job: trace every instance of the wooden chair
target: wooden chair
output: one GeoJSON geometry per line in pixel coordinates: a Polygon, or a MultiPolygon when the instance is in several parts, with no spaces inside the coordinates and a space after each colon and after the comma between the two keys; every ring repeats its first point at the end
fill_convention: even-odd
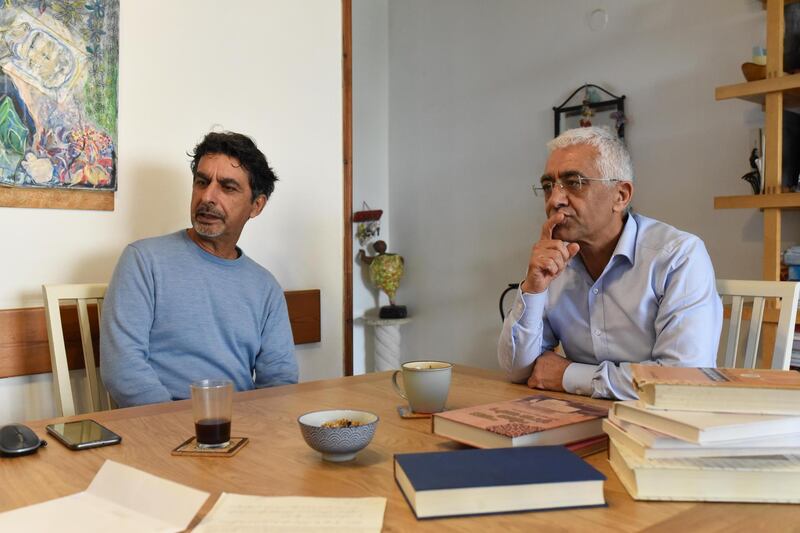
{"type": "Polygon", "coordinates": [[[57,411],[60,416],[73,416],[76,412],[67,359],[67,354],[61,320],[60,305],[61,301],[77,301],[77,307],[82,348],[88,385],[88,395],[91,412],[114,407],[110,397],[100,381],[95,362],[94,351],[88,311],[88,302],[96,301],[98,318],[100,318],[102,303],[107,288],[107,284],[65,284],[63,285],[43,285],[44,303],[54,385],[54,394],[57,411]]]}
{"type": "Polygon", "coordinates": [[[765,308],[765,299],[778,299],[780,303],[771,368],[785,370],[789,369],[800,290],[800,282],[736,280],[716,280],[717,290],[723,300],[730,299],[730,323],[722,366],[729,367],[755,368],[765,308]],[[752,308],[749,317],[749,326],[744,357],[741,365],[736,365],[739,354],[741,325],[748,317],[744,310],[746,300],[752,300],[752,308]]]}

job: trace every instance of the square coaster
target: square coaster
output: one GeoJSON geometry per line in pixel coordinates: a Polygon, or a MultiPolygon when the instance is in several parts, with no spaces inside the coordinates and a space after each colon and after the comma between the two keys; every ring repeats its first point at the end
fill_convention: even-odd
{"type": "Polygon", "coordinates": [[[231,437],[229,444],[223,448],[201,448],[197,445],[196,438],[193,436],[171,451],[171,455],[206,456],[229,457],[234,455],[248,443],[248,437],[231,437]]]}
{"type": "Polygon", "coordinates": [[[397,411],[401,418],[408,419],[415,419],[426,418],[430,419],[433,415],[430,413],[418,413],[414,412],[406,405],[397,406],[397,411]]]}

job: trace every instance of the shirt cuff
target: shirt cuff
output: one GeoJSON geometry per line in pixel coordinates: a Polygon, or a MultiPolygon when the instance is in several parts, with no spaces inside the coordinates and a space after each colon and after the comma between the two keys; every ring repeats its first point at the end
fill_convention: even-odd
{"type": "Polygon", "coordinates": [[[526,329],[531,327],[540,325],[544,315],[544,309],[547,303],[548,293],[547,289],[541,293],[524,293],[520,288],[515,306],[514,313],[517,322],[522,324],[526,329]]]}
{"type": "Polygon", "coordinates": [[[573,394],[588,396],[592,396],[593,390],[593,381],[594,375],[597,369],[597,365],[578,363],[573,362],[569,365],[564,373],[562,380],[562,386],[566,392],[573,394]]]}

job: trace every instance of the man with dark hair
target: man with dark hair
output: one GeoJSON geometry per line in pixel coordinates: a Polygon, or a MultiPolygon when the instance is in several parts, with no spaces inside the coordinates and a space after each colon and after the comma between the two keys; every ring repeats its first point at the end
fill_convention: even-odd
{"type": "Polygon", "coordinates": [[[263,154],[248,136],[230,132],[211,132],[194,148],[191,165],[193,183],[190,214],[193,227],[164,236],[141,240],[129,245],[122,254],[106,293],[102,314],[100,344],[101,374],[106,387],[119,406],[128,406],[189,398],[191,381],[209,378],[230,379],[238,391],[297,382],[298,372],[285,298],[281,287],[270,273],[244,254],[237,244],[245,223],[260,214],[273,190],[276,177],[263,154]]]}

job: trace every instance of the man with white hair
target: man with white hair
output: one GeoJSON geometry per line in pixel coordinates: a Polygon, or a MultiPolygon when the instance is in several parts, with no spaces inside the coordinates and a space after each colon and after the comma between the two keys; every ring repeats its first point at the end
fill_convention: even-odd
{"type": "Polygon", "coordinates": [[[630,363],[672,366],[714,367],[722,322],[721,303],[715,287],[715,272],[702,240],[666,224],[629,211],[634,188],[630,155],[620,140],[608,130],[593,127],[568,130],[548,143],[549,156],[545,171],[534,191],[544,198],[547,219],[530,255],[527,272],[503,327],[498,346],[498,360],[513,382],[526,382],[532,388],[561,391],[601,398],[631,399],[637,397],[631,382],[630,363]],[[565,357],[552,351],[561,343],[565,357]]]}

